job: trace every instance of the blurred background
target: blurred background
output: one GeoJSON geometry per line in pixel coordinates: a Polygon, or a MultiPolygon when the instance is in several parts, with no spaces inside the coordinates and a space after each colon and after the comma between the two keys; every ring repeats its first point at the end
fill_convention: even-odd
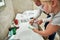
{"type": "MultiPolygon", "coordinates": [[[[37,9],[37,6],[31,1],[33,0],[4,0],[4,6],[1,6],[0,9],[0,40],[4,40],[8,35],[8,31],[11,24],[11,23],[16,16],[17,13],[21,13],[27,10],[32,10],[37,9]]],[[[43,13],[41,17],[45,18],[47,16],[44,14],[43,13]]]]}

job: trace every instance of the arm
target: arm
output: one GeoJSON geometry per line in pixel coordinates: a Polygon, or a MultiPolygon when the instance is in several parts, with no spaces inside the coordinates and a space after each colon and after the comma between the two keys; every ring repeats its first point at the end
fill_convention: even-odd
{"type": "Polygon", "coordinates": [[[36,13],[32,16],[34,17],[29,18],[32,20],[28,23],[33,24],[34,23],[34,19],[35,20],[41,15],[42,11],[40,8],[42,7],[40,6],[41,7],[36,10],[33,10],[33,13],[36,13]]]}
{"type": "Polygon", "coordinates": [[[51,21],[50,22],[47,26],[45,31],[39,31],[36,29],[32,30],[36,32],[37,32],[37,33],[42,35],[43,36],[48,36],[52,34],[58,30],[60,29],[60,17],[56,17],[51,21]]]}
{"type": "Polygon", "coordinates": [[[53,25],[49,23],[47,26],[46,30],[44,31],[39,31],[36,29],[32,30],[35,32],[43,36],[48,36],[52,34],[57,31],[60,27],[56,25],[53,25]]]}

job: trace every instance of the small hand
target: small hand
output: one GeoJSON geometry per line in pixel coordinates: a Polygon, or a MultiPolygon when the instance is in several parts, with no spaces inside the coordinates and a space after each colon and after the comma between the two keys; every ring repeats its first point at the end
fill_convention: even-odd
{"type": "Polygon", "coordinates": [[[35,19],[31,19],[31,21],[29,22],[32,26],[33,24],[35,19]]]}
{"type": "Polygon", "coordinates": [[[39,25],[43,23],[43,21],[42,20],[38,20],[35,22],[39,25]]]}

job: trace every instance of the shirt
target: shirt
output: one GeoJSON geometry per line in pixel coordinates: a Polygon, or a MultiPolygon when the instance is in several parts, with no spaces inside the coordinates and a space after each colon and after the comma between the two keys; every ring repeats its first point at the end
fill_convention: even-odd
{"type": "MultiPolygon", "coordinates": [[[[60,26],[60,12],[57,13],[57,14],[52,17],[52,21],[51,24],[60,26]]],[[[60,37],[60,30],[57,31],[57,32],[59,35],[60,37]]]]}
{"type": "Polygon", "coordinates": [[[52,21],[51,24],[60,26],[60,12],[57,13],[57,14],[52,17],[52,21]]]}

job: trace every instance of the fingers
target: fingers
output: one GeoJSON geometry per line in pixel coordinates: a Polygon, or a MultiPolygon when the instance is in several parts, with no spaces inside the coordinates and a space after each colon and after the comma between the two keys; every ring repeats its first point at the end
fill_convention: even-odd
{"type": "Polygon", "coordinates": [[[37,33],[38,33],[39,30],[35,28],[32,30],[37,33]]]}
{"type": "Polygon", "coordinates": [[[43,21],[41,20],[37,20],[35,23],[39,24],[38,25],[42,24],[43,21]]]}
{"type": "Polygon", "coordinates": [[[32,26],[34,22],[34,19],[30,19],[32,20],[29,22],[32,26]]]}

